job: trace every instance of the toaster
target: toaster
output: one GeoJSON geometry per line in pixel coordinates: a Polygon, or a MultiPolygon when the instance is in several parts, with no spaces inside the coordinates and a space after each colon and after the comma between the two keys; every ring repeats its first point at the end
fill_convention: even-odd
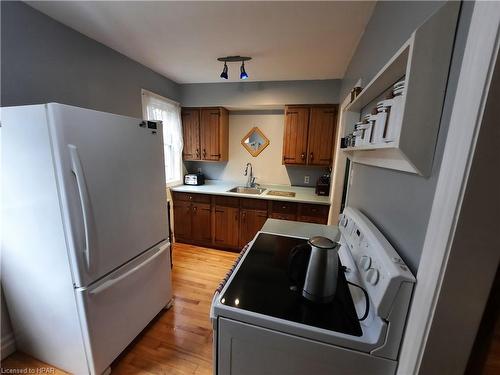
{"type": "Polygon", "coordinates": [[[184,184],[187,185],[204,185],[205,181],[205,178],[203,174],[201,173],[190,173],[184,175],[184,184]]]}

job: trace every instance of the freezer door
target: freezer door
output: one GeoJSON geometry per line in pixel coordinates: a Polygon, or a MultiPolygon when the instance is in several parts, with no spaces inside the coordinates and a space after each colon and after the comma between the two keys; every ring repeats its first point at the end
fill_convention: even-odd
{"type": "Polygon", "coordinates": [[[101,374],[126,347],[169,302],[172,297],[169,243],[165,243],[160,246],[154,248],[112,273],[89,288],[82,288],[76,289],[77,300],[81,314],[82,324],[87,343],[87,355],[92,374],[101,374]]]}
{"type": "Polygon", "coordinates": [[[60,186],[61,201],[72,265],[74,281],[77,286],[87,286],[153,246],[168,238],[163,147],[161,123],[157,129],[141,126],[141,120],[59,104],[48,104],[47,109],[55,162],[60,186]]]}

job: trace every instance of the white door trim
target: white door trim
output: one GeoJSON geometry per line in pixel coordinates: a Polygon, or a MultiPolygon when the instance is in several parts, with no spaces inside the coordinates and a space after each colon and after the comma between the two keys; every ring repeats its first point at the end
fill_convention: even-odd
{"type": "MultiPolygon", "coordinates": [[[[401,375],[418,374],[428,340],[431,326],[444,280],[456,276],[447,274],[447,264],[454,254],[449,253],[454,236],[477,139],[499,45],[500,2],[475,2],[459,78],[442,162],[417,277],[417,283],[401,352],[397,374],[401,375]]],[[[446,358],[447,353],[442,353],[442,361],[450,361],[454,358],[446,358]]],[[[449,345],[468,345],[468,343],[454,342],[449,345]]],[[[463,278],[472,278],[476,275],[459,275],[463,278]]]]}
{"type": "Polygon", "coordinates": [[[351,97],[349,93],[340,106],[338,113],[338,121],[335,144],[334,145],[334,164],[332,174],[332,180],[330,190],[330,203],[331,203],[328,222],[329,225],[336,225],[338,221],[338,217],[340,213],[340,206],[342,198],[344,182],[346,160],[346,156],[340,147],[341,138],[344,136],[346,119],[344,110],[351,101],[351,97]]]}

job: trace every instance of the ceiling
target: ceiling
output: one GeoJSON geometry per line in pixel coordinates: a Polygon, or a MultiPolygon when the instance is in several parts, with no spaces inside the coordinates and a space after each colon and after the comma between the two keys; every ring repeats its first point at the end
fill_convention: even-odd
{"type": "MultiPolygon", "coordinates": [[[[153,1],[149,2],[123,1],[28,1],[29,5],[70,27],[133,59],[159,73],[179,83],[219,82],[222,63],[216,61],[217,57],[232,55],[253,56],[245,65],[251,81],[304,80],[342,78],[374,8],[374,2],[347,1],[323,2],[310,1],[292,2],[237,1],[229,2],[153,1]]],[[[239,81],[239,63],[229,63],[229,81],[239,81]]]]}

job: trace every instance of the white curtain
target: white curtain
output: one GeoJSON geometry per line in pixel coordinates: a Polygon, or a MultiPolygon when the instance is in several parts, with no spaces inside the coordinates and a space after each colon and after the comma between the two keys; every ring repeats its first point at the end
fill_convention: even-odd
{"type": "Polygon", "coordinates": [[[165,167],[166,183],[169,185],[174,185],[182,182],[182,153],[183,145],[181,115],[181,108],[179,104],[169,99],[168,99],[143,89],[142,94],[143,112],[146,119],[151,120],[161,120],[163,123],[163,135],[165,162],[165,167]]]}

